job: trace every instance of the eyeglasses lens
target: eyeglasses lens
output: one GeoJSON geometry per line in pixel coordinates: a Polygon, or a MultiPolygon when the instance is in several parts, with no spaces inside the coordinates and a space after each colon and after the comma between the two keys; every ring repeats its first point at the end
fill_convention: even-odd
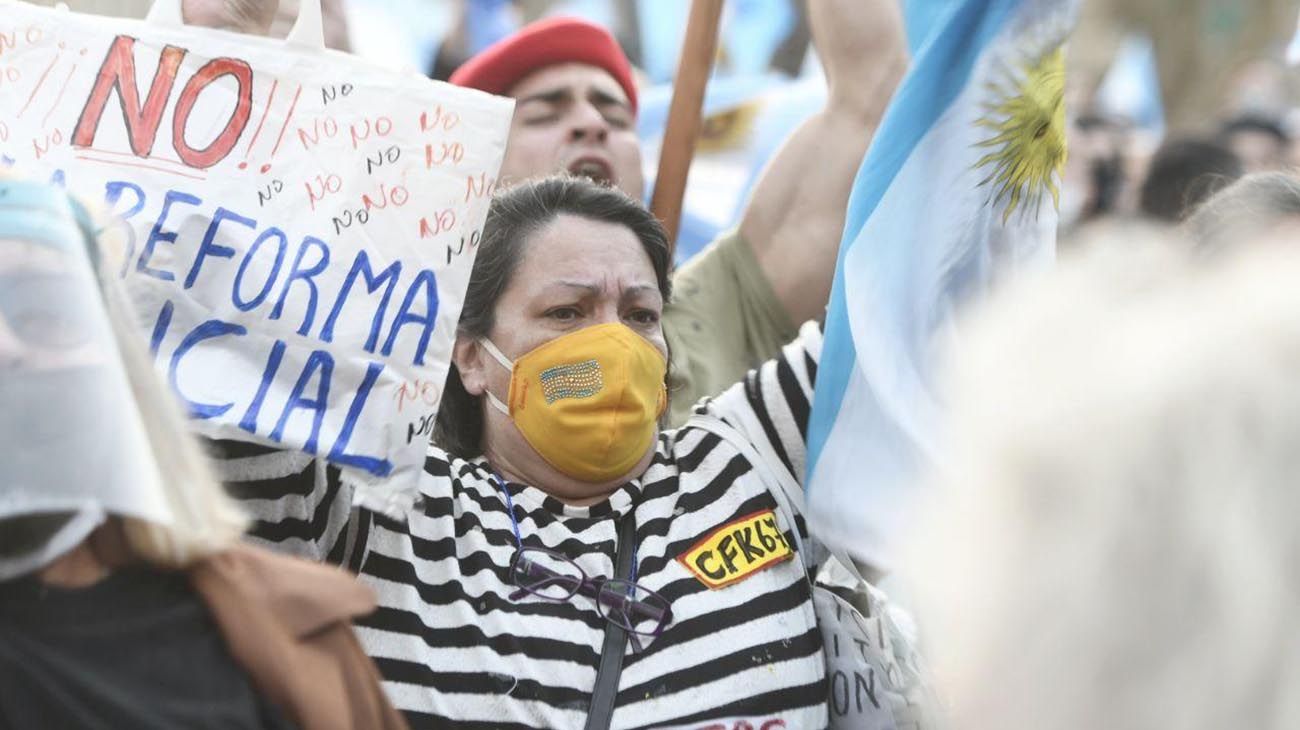
{"type": "Polygon", "coordinates": [[[630,582],[618,580],[611,580],[602,584],[598,601],[607,618],[634,633],[652,636],[658,635],[668,621],[671,614],[666,600],[657,594],[630,582]]]}
{"type": "Polygon", "coordinates": [[[574,595],[585,580],[582,573],[572,561],[544,550],[526,550],[518,553],[512,568],[512,579],[516,585],[534,595],[551,601],[563,601],[574,595]]]}

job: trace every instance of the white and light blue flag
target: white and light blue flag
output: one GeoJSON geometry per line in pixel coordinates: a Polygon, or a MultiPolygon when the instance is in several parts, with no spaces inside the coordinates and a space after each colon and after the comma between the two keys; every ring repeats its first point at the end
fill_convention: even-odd
{"type": "Polygon", "coordinates": [[[937,456],[934,441],[942,410],[931,385],[936,347],[951,335],[953,312],[1007,273],[1052,263],[1054,256],[1060,178],[1066,155],[1063,44],[1076,18],[1077,0],[952,0],[933,18],[861,167],[851,196],[831,298],[810,423],[807,486],[812,513],[821,534],[878,567],[889,568],[917,492],[917,478],[937,456]]]}

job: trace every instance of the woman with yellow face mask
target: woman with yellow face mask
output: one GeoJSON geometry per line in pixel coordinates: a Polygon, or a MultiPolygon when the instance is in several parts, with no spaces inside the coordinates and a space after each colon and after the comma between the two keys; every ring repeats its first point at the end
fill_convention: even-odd
{"type": "Polygon", "coordinates": [[[801,516],[770,492],[762,474],[803,472],[806,425],[821,337],[813,324],[783,354],[722,395],[696,407],[702,418],[722,419],[744,437],[739,444],[694,423],[667,433],[658,426],[667,404],[667,353],[659,318],[670,294],[668,245],[659,223],[639,203],[618,191],[580,180],[556,178],[511,188],[493,200],[472,274],[418,506],[404,524],[354,508],[334,468],[245,444],[222,443],[219,464],[258,519],[253,536],[280,548],[344,564],[378,593],[380,609],[359,626],[359,637],[385,678],[387,693],[415,727],[551,728],[636,727],[816,728],[828,725],[826,661],[798,545],[810,545],[801,516]]]}

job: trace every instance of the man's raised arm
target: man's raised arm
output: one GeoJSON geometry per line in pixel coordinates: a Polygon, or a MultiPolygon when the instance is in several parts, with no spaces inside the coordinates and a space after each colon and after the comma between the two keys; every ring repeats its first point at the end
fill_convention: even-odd
{"type": "Polygon", "coordinates": [[[760,176],[741,219],[740,231],[793,323],[822,317],[829,295],[851,186],[870,142],[909,61],[899,0],[811,0],[807,3],[813,39],[824,68],[828,86],[828,104],[791,134],[760,176]]]}

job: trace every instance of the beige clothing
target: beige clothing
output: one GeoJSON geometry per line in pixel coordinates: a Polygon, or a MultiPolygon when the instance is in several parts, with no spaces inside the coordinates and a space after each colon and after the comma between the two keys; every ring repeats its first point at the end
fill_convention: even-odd
{"type": "Polygon", "coordinates": [[[248,674],[258,692],[288,715],[302,730],[406,730],[407,722],[393,707],[382,688],[378,671],[352,631],[351,619],[374,612],[375,595],[345,571],[273,553],[242,544],[198,563],[190,572],[191,585],[202,598],[224,638],[233,658],[248,674]]]}
{"type": "Polygon", "coordinates": [[[796,338],[799,331],[781,304],[750,247],[737,230],[725,233],[674,274],[672,300],[665,309],[663,327],[670,351],[670,428],[682,425],[694,406],[702,397],[715,396],[741,379],[750,369],[776,356],[784,345],[796,338]]]}

